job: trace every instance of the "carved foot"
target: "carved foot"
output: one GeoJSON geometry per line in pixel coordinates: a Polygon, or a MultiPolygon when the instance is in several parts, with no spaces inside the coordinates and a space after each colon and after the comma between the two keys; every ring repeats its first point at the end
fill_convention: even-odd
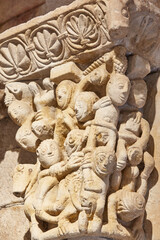
{"type": "Polygon", "coordinates": [[[31,240],[40,240],[41,238],[40,237],[42,233],[41,229],[38,227],[38,224],[31,224],[30,230],[31,234],[31,240]]]}
{"type": "Polygon", "coordinates": [[[115,222],[111,222],[107,224],[102,226],[102,233],[107,233],[107,234],[116,236],[129,237],[127,238],[131,237],[131,232],[116,221],[115,222]]]}
{"type": "Polygon", "coordinates": [[[69,228],[68,227],[69,221],[60,221],[58,224],[58,229],[60,237],[61,236],[65,235],[69,233],[69,228]]]}

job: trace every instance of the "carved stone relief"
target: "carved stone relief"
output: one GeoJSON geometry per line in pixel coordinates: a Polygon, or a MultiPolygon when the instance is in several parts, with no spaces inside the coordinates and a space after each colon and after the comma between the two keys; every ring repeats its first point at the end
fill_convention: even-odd
{"type": "MultiPolygon", "coordinates": [[[[17,35],[6,39],[0,44],[0,78],[5,85],[5,104],[8,109],[8,114],[15,124],[19,126],[15,138],[20,147],[30,152],[36,153],[37,159],[36,164],[19,164],[15,169],[13,176],[13,193],[18,197],[24,197],[24,211],[30,222],[31,240],[52,240],[88,236],[106,237],[119,240],[146,240],[143,224],[147,199],[148,179],[154,168],[155,162],[147,147],[150,135],[150,125],[143,115],[143,111],[147,98],[147,86],[144,79],[151,71],[152,66],[150,61],[154,55],[149,56],[142,51],[138,53],[139,45],[146,41],[145,36],[149,30],[139,21],[134,33],[130,33],[130,27],[138,19],[133,19],[134,13],[140,14],[141,8],[151,9],[151,5],[140,5],[139,1],[93,1],[85,0],[80,4],[72,5],[76,8],[69,11],[65,10],[63,14],[56,12],[54,17],[47,15],[41,25],[30,23],[31,27],[25,31],[25,25],[19,30],[17,35]],[[144,36],[140,31],[133,47],[132,43],[134,36],[140,27],[144,27],[144,36]],[[34,82],[34,74],[39,72],[43,77],[34,82]],[[24,82],[17,81],[26,79],[30,81],[24,82]]],[[[157,66],[159,60],[155,58],[153,63],[157,66]]],[[[154,21],[158,16],[153,16],[154,21]]],[[[154,8],[150,14],[154,14],[154,8]]],[[[145,42],[144,51],[147,46],[145,42]]]]}

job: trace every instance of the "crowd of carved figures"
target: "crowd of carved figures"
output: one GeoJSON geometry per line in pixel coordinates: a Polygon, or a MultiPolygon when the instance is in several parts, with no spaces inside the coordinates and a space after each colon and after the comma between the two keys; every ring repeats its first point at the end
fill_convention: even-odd
{"type": "Polygon", "coordinates": [[[11,82],[5,85],[5,103],[8,108],[8,113],[11,118],[19,127],[16,136],[16,140],[23,149],[32,152],[36,152],[37,158],[37,164],[20,164],[16,167],[13,178],[14,182],[13,189],[15,196],[23,196],[25,212],[31,223],[30,228],[32,240],[51,240],[60,238],[84,236],[86,234],[110,237],[116,239],[128,239],[145,240],[145,234],[143,228],[143,222],[145,210],[147,186],[147,181],[154,167],[154,159],[147,150],[150,133],[149,123],[143,117],[143,110],[147,97],[147,86],[143,78],[150,72],[150,65],[146,60],[137,55],[126,57],[125,47],[117,46],[90,64],[87,69],[83,70],[73,62],[68,62],[56,67],[51,70],[50,78],[46,78],[42,81],[26,83],[22,82],[11,82]]]}

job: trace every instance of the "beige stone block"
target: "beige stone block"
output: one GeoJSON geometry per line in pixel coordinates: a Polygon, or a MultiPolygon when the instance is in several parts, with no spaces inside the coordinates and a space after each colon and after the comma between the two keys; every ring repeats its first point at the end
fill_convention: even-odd
{"type": "Polygon", "coordinates": [[[9,208],[4,208],[0,210],[0,239],[11,240],[30,240],[30,235],[28,231],[29,227],[29,223],[24,213],[23,206],[20,206],[16,205],[18,206],[7,207],[9,208]]]}
{"type": "Polygon", "coordinates": [[[76,82],[79,82],[82,75],[82,72],[77,66],[74,62],[67,62],[69,63],[65,63],[59,66],[57,66],[51,69],[50,75],[51,81],[55,81],[53,82],[58,83],[63,80],[72,80],[76,82]]]}
{"type": "Polygon", "coordinates": [[[149,62],[145,59],[138,55],[133,55],[135,56],[130,56],[129,59],[128,63],[127,76],[131,79],[133,79],[142,78],[142,79],[149,74],[151,70],[149,62]]]}

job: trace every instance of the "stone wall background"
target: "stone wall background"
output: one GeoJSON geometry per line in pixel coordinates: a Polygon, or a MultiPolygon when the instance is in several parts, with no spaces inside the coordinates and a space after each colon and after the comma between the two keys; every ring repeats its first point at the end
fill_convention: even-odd
{"type": "Polygon", "coordinates": [[[68,5],[74,1],[75,0],[7,0],[3,1],[1,0],[0,3],[1,14],[0,15],[0,32],[2,32],[12,27],[28,21],[33,18],[38,16],[43,15],[61,6],[68,5]]]}

